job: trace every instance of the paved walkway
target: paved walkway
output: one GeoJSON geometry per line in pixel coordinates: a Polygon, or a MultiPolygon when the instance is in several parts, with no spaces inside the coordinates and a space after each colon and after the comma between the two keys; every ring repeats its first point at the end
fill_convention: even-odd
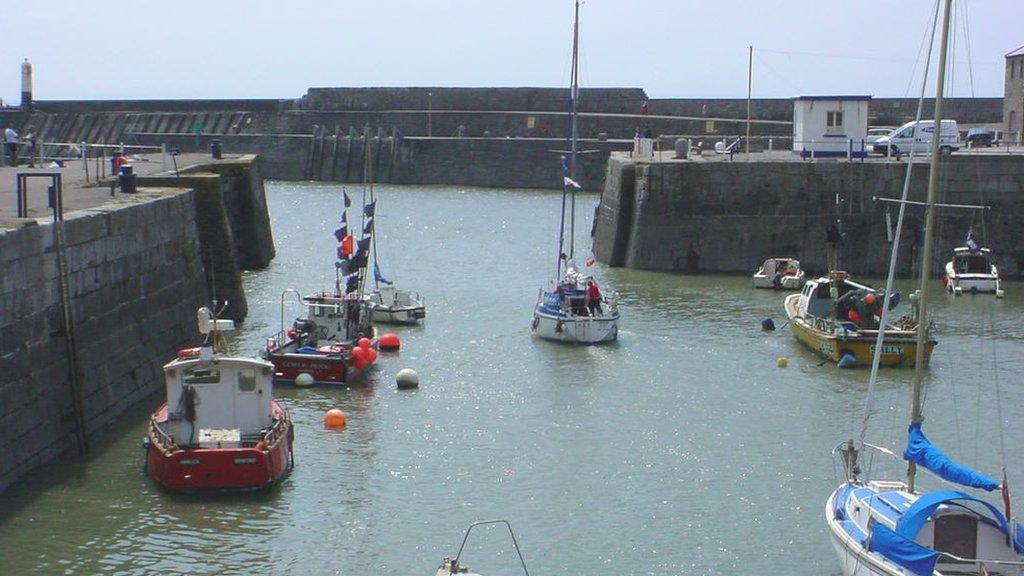
{"type": "MultiPolygon", "coordinates": [[[[62,177],[64,212],[94,207],[106,203],[111,199],[110,186],[111,179],[109,160],[105,169],[106,177],[97,182],[95,171],[96,165],[94,160],[89,160],[89,172],[87,181],[85,169],[81,160],[67,162],[63,168],[29,168],[25,165],[15,167],[5,166],[0,168],[0,218],[7,220],[17,218],[16,174],[46,174],[59,173],[62,177]]],[[[28,181],[29,185],[28,198],[29,216],[34,218],[50,216],[51,212],[47,205],[47,189],[50,179],[33,178],[28,181]]],[[[160,153],[134,156],[132,164],[135,173],[139,175],[150,175],[164,171],[160,153]]],[[[194,153],[177,155],[176,160],[179,168],[210,160],[209,154],[194,153]]],[[[174,170],[174,158],[167,156],[167,170],[174,170]]],[[[12,222],[0,222],[0,227],[8,227],[12,222]]],[[[119,192],[115,192],[116,197],[125,196],[119,192]]]]}

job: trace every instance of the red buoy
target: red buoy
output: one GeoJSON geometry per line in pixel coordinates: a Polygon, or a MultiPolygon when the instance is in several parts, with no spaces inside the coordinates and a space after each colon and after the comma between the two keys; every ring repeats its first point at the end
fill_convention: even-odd
{"type": "Polygon", "coordinates": [[[389,351],[398,350],[400,347],[400,341],[397,335],[389,332],[382,335],[378,338],[378,345],[381,350],[389,351]]]}

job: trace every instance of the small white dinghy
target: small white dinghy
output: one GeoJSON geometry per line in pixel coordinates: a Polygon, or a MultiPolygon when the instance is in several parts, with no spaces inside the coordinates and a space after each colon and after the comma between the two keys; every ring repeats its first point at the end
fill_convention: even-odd
{"type": "Polygon", "coordinates": [[[529,576],[528,570],[517,540],[509,522],[506,520],[491,520],[487,521],[480,521],[472,523],[465,532],[462,542],[454,559],[446,556],[437,570],[435,576],[481,576],[480,574],[460,564],[459,561],[465,548],[466,544],[473,529],[479,526],[504,525],[508,530],[516,553],[525,576],[529,576]]]}
{"type": "Polygon", "coordinates": [[[397,289],[392,286],[380,284],[367,298],[372,312],[372,319],[373,323],[394,324],[415,324],[425,318],[426,312],[425,305],[421,296],[417,293],[397,289]]]}
{"type": "Polygon", "coordinates": [[[998,298],[1003,296],[997,267],[991,263],[990,252],[989,248],[964,246],[954,249],[954,255],[952,260],[946,264],[944,283],[950,292],[957,295],[964,293],[994,293],[998,298]]]}
{"type": "Polygon", "coordinates": [[[760,268],[753,276],[753,284],[755,288],[760,288],[790,290],[800,290],[804,284],[805,274],[800,267],[800,262],[793,258],[781,257],[767,258],[760,268]]]}

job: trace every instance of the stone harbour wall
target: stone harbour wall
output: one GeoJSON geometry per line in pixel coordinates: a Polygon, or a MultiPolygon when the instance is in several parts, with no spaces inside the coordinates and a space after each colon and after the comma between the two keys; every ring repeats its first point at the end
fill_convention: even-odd
{"type": "MultiPolygon", "coordinates": [[[[892,246],[887,242],[886,211],[895,225],[897,205],[874,201],[872,197],[900,198],[906,169],[906,163],[765,161],[741,162],[664,161],[639,163],[614,154],[608,164],[608,172],[595,227],[594,249],[597,259],[613,266],[687,272],[753,273],[767,256],[796,256],[812,272],[826,271],[826,230],[836,220],[846,235],[839,252],[840,266],[858,276],[884,276],[892,246]]],[[[968,210],[939,209],[934,267],[938,275],[970,228],[990,247],[1004,278],[1022,275],[1024,264],[1024,165],[1017,156],[954,156],[944,159],[940,169],[940,202],[991,206],[984,214],[968,210]]],[[[922,208],[910,206],[907,211],[899,261],[899,272],[907,276],[917,258],[915,236],[924,221],[922,208]]],[[[927,163],[914,164],[910,200],[924,201],[929,171],[927,163]]]]}

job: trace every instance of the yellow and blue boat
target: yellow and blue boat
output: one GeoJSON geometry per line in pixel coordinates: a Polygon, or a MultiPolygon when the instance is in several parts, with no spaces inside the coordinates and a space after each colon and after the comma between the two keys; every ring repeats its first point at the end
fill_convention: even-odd
{"type": "MultiPolygon", "coordinates": [[[[882,294],[869,286],[851,281],[847,272],[833,271],[828,276],[807,281],[801,292],[786,297],[784,303],[790,329],[797,339],[821,357],[834,361],[839,367],[870,366],[879,330],[878,320],[881,310],[882,294]]],[[[916,319],[910,314],[886,326],[879,364],[886,366],[914,366],[917,352],[916,335],[916,319]]],[[[929,337],[924,356],[926,366],[937,341],[929,337]]]]}

